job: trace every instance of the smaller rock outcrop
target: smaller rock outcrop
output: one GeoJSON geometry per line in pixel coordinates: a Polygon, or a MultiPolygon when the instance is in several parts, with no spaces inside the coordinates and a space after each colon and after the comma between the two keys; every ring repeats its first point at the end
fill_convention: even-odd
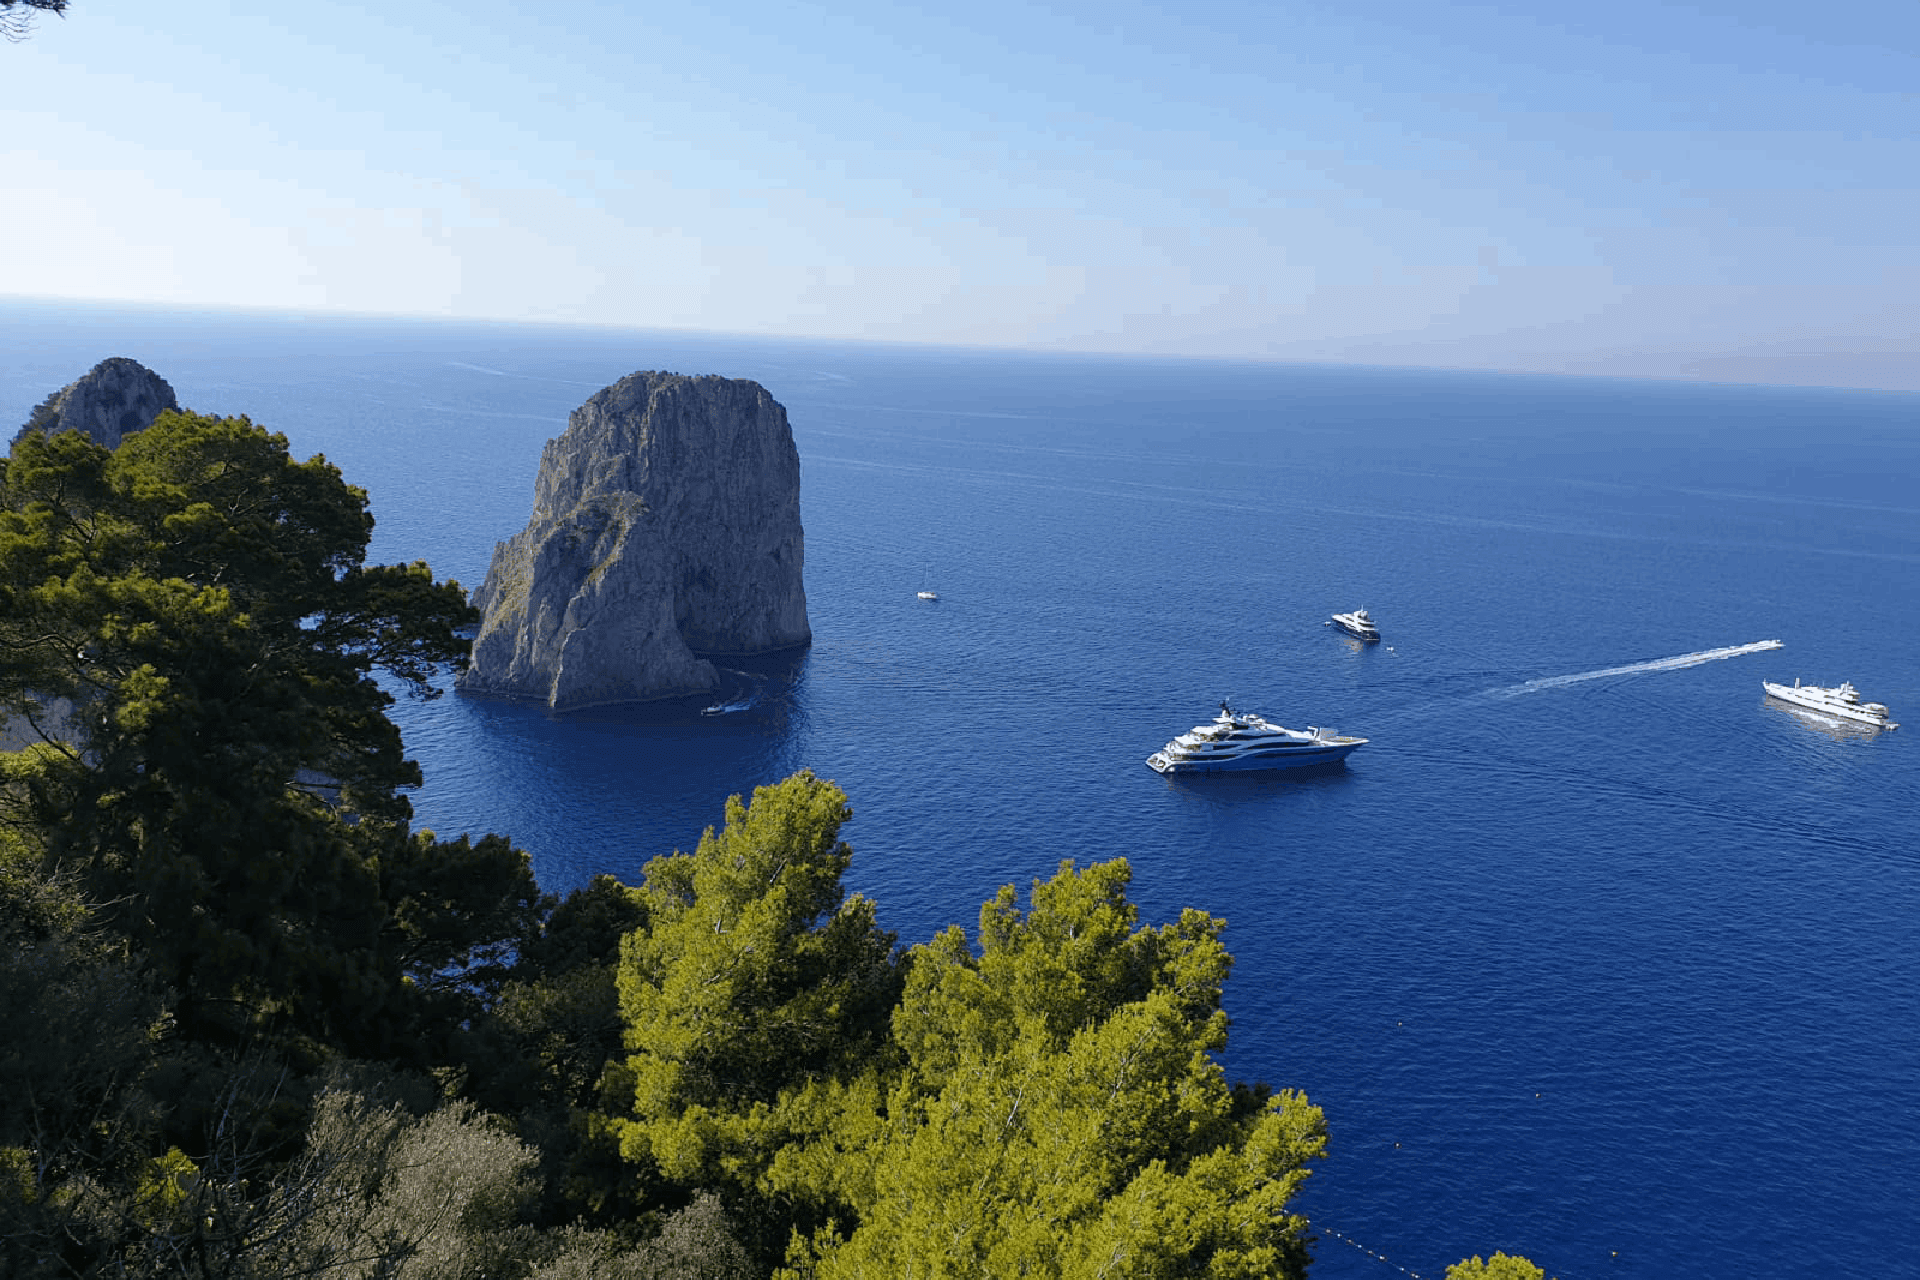
{"type": "Polygon", "coordinates": [[[31,431],[51,435],[72,429],[110,449],[117,448],[125,436],[147,428],[162,411],[179,409],[173,389],[164,379],[135,360],[115,356],[99,363],[82,377],[51,395],[36,408],[11,443],[16,443],[31,431]]]}
{"type": "Polygon", "coordinates": [[[710,657],[767,654],[811,641],[804,592],[798,456],[784,408],[754,381],[646,371],[632,375],[590,397],[543,452],[531,521],[522,532],[497,546],[485,582],[473,600],[484,616],[460,690],[537,701],[557,712],[709,693],[721,683],[710,657]]]}

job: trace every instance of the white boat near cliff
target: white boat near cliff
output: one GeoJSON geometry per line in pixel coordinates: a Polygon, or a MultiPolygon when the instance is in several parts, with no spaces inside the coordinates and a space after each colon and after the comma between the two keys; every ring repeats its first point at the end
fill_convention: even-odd
{"type": "Polygon", "coordinates": [[[1803,685],[1797,678],[1792,686],[1763,681],[1763,688],[1769,696],[1796,706],[1884,729],[1898,729],[1898,725],[1890,720],[1890,710],[1883,704],[1862,701],[1855,687],[1849,681],[1835,687],[1803,685]]]}

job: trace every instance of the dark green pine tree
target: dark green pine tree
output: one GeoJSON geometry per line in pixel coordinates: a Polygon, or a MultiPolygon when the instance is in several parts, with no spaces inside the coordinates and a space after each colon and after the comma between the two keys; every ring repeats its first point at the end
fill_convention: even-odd
{"type": "Polygon", "coordinates": [[[47,873],[75,886],[173,989],[183,1030],[227,1035],[264,1016],[364,1052],[382,1052],[462,970],[488,971],[483,950],[522,929],[538,899],[524,856],[497,839],[443,845],[411,832],[404,790],[421,779],[386,711],[392,699],[374,677],[382,671],[413,697],[435,697],[434,676],[464,661],[473,613],[457,583],[435,581],[426,565],[366,566],[372,523],[365,496],[322,457],[295,462],[284,439],[243,419],[168,413],[111,452],[74,433],[23,437],[0,473],[0,697],[17,733],[30,725],[41,740],[0,759],[0,819],[47,873]]]}

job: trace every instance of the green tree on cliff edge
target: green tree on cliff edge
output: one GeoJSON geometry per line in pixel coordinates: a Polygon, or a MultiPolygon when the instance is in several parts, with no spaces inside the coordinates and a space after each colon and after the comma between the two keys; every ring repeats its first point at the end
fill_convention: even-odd
{"type": "Polygon", "coordinates": [[[1017,1275],[1040,1277],[1303,1277],[1309,1261],[1306,1220],[1286,1207],[1326,1144],[1323,1115],[1300,1094],[1229,1086],[1213,1054],[1225,1047],[1228,1023],[1219,1001],[1231,961],[1218,936],[1225,922],[1189,908],[1169,926],[1142,928],[1126,895],[1131,871],[1119,859],[1037,881],[1024,911],[1010,885],[982,908],[977,953],[956,926],[911,953],[911,974],[892,1027],[901,1062],[870,1095],[848,1097],[836,1147],[793,1152],[774,1173],[776,1183],[830,1182],[854,1214],[793,1248],[788,1276],[1017,1275]]]}
{"type": "Polygon", "coordinates": [[[871,899],[846,895],[840,883],[852,854],[837,832],[850,814],[844,791],[806,771],[756,791],[750,808],[737,796],[728,800],[725,829],[707,831],[693,853],[654,858],[637,893],[649,923],[623,939],[616,978],[629,1056],[610,1070],[604,1091],[616,1104],[609,1127],[625,1159],[684,1196],[701,1187],[723,1188],[765,1254],[778,1259],[793,1224],[813,1224],[817,1195],[777,1190],[767,1176],[783,1147],[819,1140],[833,1118],[802,1102],[810,1091],[869,1073],[886,1049],[888,1022],[902,983],[894,936],[878,928],[871,899]]]}
{"type": "Polygon", "coordinates": [[[1526,1258],[1497,1252],[1485,1260],[1476,1256],[1449,1267],[1445,1280],[1545,1280],[1545,1272],[1526,1258]]]}
{"type": "Polygon", "coordinates": [[[1163,928],[1138,928],[1124,861],[1059,871],[1022,911],[1010,886],[983,908],[978,955],[957,927],[912,952],[905,980],[866,899],[845,897],[838,884],[851,853],[836,835],[848,812],[840,789],[805,773],[729,804],[726,830],[706,835],[695,853],[652,862],[642,894],[651,921],[624,943],[618,979],[631,1056],[608,1079],[622,1153],[670,1184],[724,1186],[768,1262],[783,1243],[795,1276],[1022,1275],[1037,1277],[1304,1276],[1307,1223],[1285,1207],[1325,1144],[1322,1115],[1300,1095],[1230,1087],[1213,1056],[1227,1041],[1220,996],[1231,960],[1218,938],[1223,922],[1191,909],[1163,928]]]}
{"type": "Polygon", "coordinates": [[[442,971],[473,963],[472,948],[496,941],[538,897],[522,856],[498,839],[440,845],[409,832],[410,807],[399,790],[421,781],[385,711],[392,699],[373,678],[383,671],[415,697],[435,697],[432,676],[464,660],[473,612],[457,584],[435,582],[426,565],[365,566],[372,521],[364,495],[323,458],[294,462],[284,439],[241,419],[169,413],[112,452],[75,433],[24,436],[0,471],[0,703],[15,725],[37,728],[40,740],[0,760],[0,824],[52,874],[76,886],[176,994],[183,1028],[262,1013],[293,1013],[326,1038],[354,1039],[394,1020],[398,975],[414,973],[413,995],[430,995],[442,971]]]}

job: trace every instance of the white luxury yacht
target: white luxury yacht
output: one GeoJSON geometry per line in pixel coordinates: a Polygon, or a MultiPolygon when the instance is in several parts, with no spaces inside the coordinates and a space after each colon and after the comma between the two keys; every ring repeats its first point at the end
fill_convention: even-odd
{"type": "Polygon", "coordinates": [[[1145,760],[1149,767],[1163,774],[1277,770],[1340,762],[1368,739],[1337,734],[1330,729],[1289,730],[1253,713],[1235,712],[1223,701],[1220,712],[1211,724],[1200,725],[1174,739],[1145,760]]]}
{"type": "Polygon", "coordinates": [[[1860,701],[1857,690],[1847,681],[1836,687],[1802,686],[1797,678],[1792,686],[1763,681],[1763,687],[1768,695],[1804,708],[1870,724],[1878,728],[1895,729],[1899,726],[1889,721],[1889,709],[1883,704],[1860,701]]]}
{"type": "Polygon", "coordinates": [[[1349,613],[1336,613],[1331,616],[1331,622],[1353,635],[1363,640],[1376,641],[1380,639],[1380,633],[1370,618],[1366,609],[1362,608],[1349,613]]]}

